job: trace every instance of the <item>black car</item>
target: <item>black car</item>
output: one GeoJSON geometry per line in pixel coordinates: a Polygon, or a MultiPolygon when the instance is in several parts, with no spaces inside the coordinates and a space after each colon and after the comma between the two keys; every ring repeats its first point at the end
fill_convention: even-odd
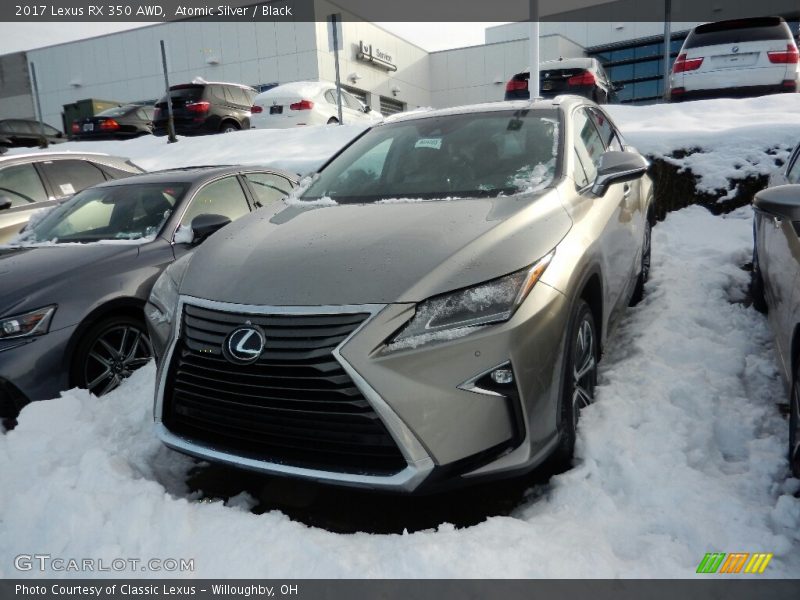
{"type": "MultiPolygon", "coordinates": [[[[544,62],[540,64],[540,96],[544,98],[554,97],[561,94],[574,94],[588,98],[599,104],[604,104],[617,102],[617,93],[623,86],[613,85],[598,59],[592,58],[572,58],[544,62]]],[[[515,75],[507,82],[504,100],[530,99],[530,95],[528,83],[530,78],[529,70],[515,75]]]]}
{"type": "Polygon", "coordinates": [[[143,309],[152,285],[163,269],[212,232],[261,206],[280,201],[296,184],[295,177],[287,173],[265,168],[239,167],[198,167],[150,173],[106,183],[85,190],[49,213],[24,233],[18,245],[0,247],[0,387],[0,418],[13,419],[21,407],[31,401],[53,398],[61,391],[74,386],[86,388],[98,395],[111,391],[125,377],[150,359],[152,352],[144,321],[143,309]]]}
{"type": "MultiPolygon", "coordinates": [[[[181,135],[191,135],[217,133],[227,133],[250,128],[250,109],[257,93],[255,89],[248,86],[231,83],[205,82],[171,86],[169,94],[174,119],[175,133],[181,135]]],[[[168,116],[167,95],[155,103],[154,130],[155,135],[163,135],[167,133],[168,116]]]]}
{"type": "Polygon", "coordinates": [[[135,104],[130,104],[108,109],[100,112],[94,116],[76,120],[72,123],[71,130],[73,139],[80,140],[105,139],[126,139],[151,134],[153,129],[154,107],[135,104]]]}
{"type": "Polygon", "coordinates": [[[53,206],[86,188],[103,182],[142,173],[142,169],[125,158],[96,153],[69,153],[41,152],[37,153],[11,155],[0,157],[0,244],[5,243],[21,230],[36,211],[53,206]]]}
{"type": "Polygon", "coordinates": [[[64,142],[66,139],[63,133],[50,125],[42,124],[35,120],[17,119],[0,120],[0,145],[7,148],[14,147],[30,147],[43,146],[45,142],[52,144],[64,142]]]}

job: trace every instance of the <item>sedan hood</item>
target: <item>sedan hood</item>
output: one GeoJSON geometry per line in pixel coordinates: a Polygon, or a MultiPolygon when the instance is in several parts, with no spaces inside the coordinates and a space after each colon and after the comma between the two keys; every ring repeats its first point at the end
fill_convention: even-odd
{"type": "Polygon", "coordinates": [[[572,226],[555,189],[543,195],[461,200],[325,206],[313,208],[296,204],[274,214],[262,209],[232,224],[204,242],[194,255],[181,285],[181,294],[233,303],[281,306],[335,305],[404,302],[417,302],[433,295],[479,283],[527,267],[555,247],[572,226]]]}
{"type": "Polygon", "coordinates": [[[138,254],[138,246],[129,244],[59,244],[43,246],[0,247],[0,315],[11,314],[23,310],[33,309],[53,302],[52,290],[73,280],[77,277],[76,273],[84,269],[98,267],[103,261],[128,253],[138,254]]]}

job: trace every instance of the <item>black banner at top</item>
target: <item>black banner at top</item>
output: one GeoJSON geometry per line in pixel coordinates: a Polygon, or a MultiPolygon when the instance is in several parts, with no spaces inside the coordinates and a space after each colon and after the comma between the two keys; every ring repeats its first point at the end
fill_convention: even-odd
{"type": "Polygon", "coordinates": [[[715,21],[753,16],[779,15],[791,19],[800,18],[800,2],[795,0],[487,0],[273,0],[258,2],[247,0],[5,0],[0,5],[0,25],[16,22],[161,22],[188,19],[203,19],[219,21],[325,21],[329,14],[338,13],[345,20],[360,20],[385,22],[484,22],[527,21],[538,11],[539,21],[572,22],[662,22],[669,7],[672,22],[694,22],[715,21]]]}

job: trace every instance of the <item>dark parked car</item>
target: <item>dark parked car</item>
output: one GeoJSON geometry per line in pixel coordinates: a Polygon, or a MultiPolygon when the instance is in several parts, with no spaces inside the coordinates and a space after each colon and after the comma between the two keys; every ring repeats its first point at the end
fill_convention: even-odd
{"type": "Polygon", "coordinates": [[[41,124],[37,121],[33,120],[17,119],[7,119],[5,120],[0,120],[0,145],[7,148],[14,147],[31,147],[42,146],[44,141],[50,144],[60,143],[66,141],[66,138],[62,132],[51,126],[46,124],[41,124]],[[42,127],[44,130],[44,137],[42,134],[42,127]]]}
{"type": "MultiPolygon", "coordinates": [[[[171,86],[169,95],[172,106],[175,128],[175,132],[180,135],[188,135],[231,132],[250,128],[250,109],[257,94],[256,90],[248,86],[231,83],[207,82],[171,86]]],[[[154,131],[157,135],[165,135],[167,131],[168,116],[167,97],[165,96],[155,104],[154,131]]]]}
{"type": "Polygon", "coordinates": [[[800,147],[799,145],[780,177],[772,177],[771,183],[789,183],[768,188],[758,193],[755,198],[753,269],[751,291],[755,307],[763,312],[767,312],[770,325],[774,333],[781,372],[790,389],[789,399],[790,417],[789,461],[794,477],[800,477],[800,277],[800,184],[800,147]]]}
{"type": "Polygon", "coordinates": [[[143,308],[152,284],[163,268],[188,251],[207,234],[259,207],[278,201],[295,186],[295,178],[287,173],[255,167],[205,167],[165,171],[136,176],[86,189],[48,214],[22,235],[16,244],[0,248],[0,357],[0,416],[11,420],[28,401],[51,398],[71,386],[84,387],[99,395],[113,389],[124,377],[151,358],[151,346],[145,329],[143,308]]]}
{"type": "Polygon", "coordinates": [[[369,129],[330,160],[296,202],[246,217],[166,269],[154,286],[145,311],[160,365],[156,387],[157,433],[168,446],[199,458],[265,472],[343,485],[408,492],[526,473],[551,456],[564,467],[571,462],[578,417],[594,399],[601,348],[630,302],[641,298],[649,272],[653,190],[645,159],[627,146],[600,106],[571,95],[562,101],[504,102],[401,115],[369,129]]]}
{"type": "MultiPolygon", "coordinates": [[[[615,103],[617,99],[616,92],[623,88],[612,84],[604,69],[596,58],[571,58],[544,62],[540,64],[540,96],[545,98],[554,97],[561,94],[574,94],[588,98],[599,104],[615,103]]],[[[530,73],[526,71],[514,75],[506,84],[505,100],[530,99],[529,85],[530,73]]]]}
{"type": "Polygon", "coordinates": [[[111,108],[100,112],[94,116],[74,121],[71,128],[72,138],[80,140],[105,139],[126,139],[143,135],[151,134],[153,130],[154,107],[133,104],[111,108]]]}
{"type": "Polygon", "coordinates": [[[93,153],[47,153],[3,156],[0,160],[0,243],[6,242],[24,227],[33,213],[40,209],[51,207],[86,188],[99,183],[140,173],[144,171],[125,158],[93,153]]]}

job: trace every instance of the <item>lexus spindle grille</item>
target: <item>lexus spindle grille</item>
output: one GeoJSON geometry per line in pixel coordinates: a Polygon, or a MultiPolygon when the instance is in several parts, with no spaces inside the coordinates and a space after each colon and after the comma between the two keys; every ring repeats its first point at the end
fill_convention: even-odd
{"type": "Polygon", "coordinates": [[[362,314],[298,315],[245,315],[186,305],[182,320],[182,330],[171,361],[163,399],[163,423],[173,433],[214,448],[250,458],[299,467],[350,473],[385,475],[399,472],[407,466],[407,462],[381,420],[331,352],[370,316],[362,314]],[[263,352],[254,364],[235,364],[226,358],[221,349],[229,333],[247,323],[261,328],[266,340],[263,352]]]}

